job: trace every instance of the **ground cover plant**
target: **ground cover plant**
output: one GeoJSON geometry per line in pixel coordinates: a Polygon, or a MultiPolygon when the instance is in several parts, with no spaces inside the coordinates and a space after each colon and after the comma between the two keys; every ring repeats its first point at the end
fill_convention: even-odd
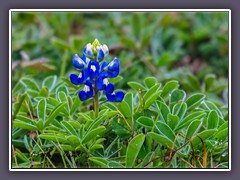
{"type": "Polygon", "coordinates": [[[228,113],[228,14],[224,12],[124,12],[85,13],[79,12],[12,12],[12,99],[11,120],[12,127],[11,158],[12,168],[168,168],[229,168],[229,143],[228,136],[229,132],[228,113]]]}

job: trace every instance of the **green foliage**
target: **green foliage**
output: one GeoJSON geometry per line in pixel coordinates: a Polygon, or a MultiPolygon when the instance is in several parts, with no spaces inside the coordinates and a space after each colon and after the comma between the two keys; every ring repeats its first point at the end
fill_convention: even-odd
{"type": "Polygon", "coordinates": [[[228,14],[220,12],[203,13],[199,12],[184,13],[154,12],[82,13],[76,12],[72,13],[54,12],[48,14],[44,13],[27,13],[21,12],[12,14],[12,63],[13,67],[12,72],[12,144],[14,153],[12,157],[12,168],[190,168],[194,166],[193,157],[197,159],[196,166],[201,169],[204,155],[206,155],[206,167],[228,168],[228,137],[229,133],[228,106],[228,14]],[[117,56],[121,62],[121,74],[116,78],[110,79],[109,83],[116,83],[116,89],[120,88],[125,90],[124,100],[120,103],[105,102],[105,97],[101,95],[99,116],[95,119],[91,100],[81,102],[77,94],[84,87],[71,84],[68,77],[72,72],[72,55],[82,51],[85,44],[92,41],[94,37],[109,43],[110,58],[117,56]],[[203,153],[206,146],[206,154],[203,153]]]}
{"type": "MultiPolygon", "coordinates": [[[[223,118],[223,113],[225,113],[226,107],[217,107],[214,103],[209,101],[207,95],[200,93],[189,95],[182,89],[178,89],[179,85],[179,81],[170,81],[161,86],[155,78],[149,77],[144,80],[144,84],[139,83],[138,87],[143,87],[136,92],[136,86],[129,84],[133,90],[126,93],[124,100],[120,103],[113,104],[108,102],[100,106],[99,118],[95,118],[92,111],[89,111],[83,104],[76,95],[76,90],[73,92],[66,82],[55,77],[51,76],[46,78],[41,86],[49,90],[46,97],[39,94],[40,89],[36,89],[39,85],[32,78],[29,82],[34,85],[28,86],[21,84],[23,86],[16,85],[20,89],[26,93],[23,97],[18,90],[14,92],[13,96],[19,96],[13,105],[13,115],[12,132],[13,144],[18,152],[17,161],[22,162],[29,163],[29,152],[34,152],[40,159],[42,152],[48,159],[43,164],[33,167],[78,167],[111,168],[133,168],[146,167],[150,168],[161,167],[174,167],[181,168],[180,159],[177,164],[170,160],[170,164],[162,159],[161,156],[169,156],[169,151],[179,149],[175,155],[180,158],[187,160],[192,157],[192,144],[195,152],[199,151],[201,156],[203,156],[202,141],[207,148],[208,154],[208,166],[210,166],[210,156],[217,162],[223,151],[227,151],[227,146],[221,147],[228,142],[228,120],[223,118]],[[59,156],[61,160],[57,165],[54,159],[59,156]],[[35,89],[36,93],[25,90],[31,88],[35,89]],[[65,155],[75,153],[74,157],[65,155]],[[47,152],[52,152],[51,156],[47,156],[47,152]],[[179,136],[181,133],[183,137],[179,136]]],[[[202,165],[198,163],[199,168],[202,165]]],[[[228,162],[225,158],[224,162],[228,162]]]]}

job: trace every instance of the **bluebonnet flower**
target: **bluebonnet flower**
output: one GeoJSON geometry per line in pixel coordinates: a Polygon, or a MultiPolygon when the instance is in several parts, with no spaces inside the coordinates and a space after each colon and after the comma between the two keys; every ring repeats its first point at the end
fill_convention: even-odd
{"type": "Polygon", "coordinates": [[[103,91],[108,101],[113,102],[121,102],[124,97],[124,93],[121,91],[114,93],[115,88],[114,85],[108,81],[108,78],[113,78],[119,76],[120,67],[120,63],[118,58],[116,57],[109,63],[103,59],[109,54],[108,48],[105,44],[101,45],[97,39],[92,43],[93,44],[89,43],[84,47],[83,54],[81,58],[76,54],[74,54],[72,59],[73,65],[76,69],[80,71],[79,75],[75,74],[70,74],[70,80],[73,84],[78,85],[85,84],[84,89],[78,93],[80,100],[83,101],[93,97],[100,91],[103,91]]]}

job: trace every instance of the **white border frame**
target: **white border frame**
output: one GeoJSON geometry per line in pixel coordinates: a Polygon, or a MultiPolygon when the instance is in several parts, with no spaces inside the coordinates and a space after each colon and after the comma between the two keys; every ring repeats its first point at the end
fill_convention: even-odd
{"type": "Polygon", "coordinates": [[[10,9],[9,12],[9,171],[231,171],[231,10],[229,9],[10,9]],[[11,143],[11,136],[12,130],[11,132],[12,127],[11,112],[12,105],[11,98],[11,89],[12,91],[11,82],[12,84],[11,69],[12,69],[11,64],[12,57],[11,56],[11,34],[12,36],[11,29],[11,18],[12,12],[37,12],[35,11],[42,12],[55,12],[59,11],[64,12],[115,12],[173,12],[171,11],[178,12],[214,12],[228,12],[229,16],[228,22],[229,28],[228,26],[229,36],[229,72],[229,76],[228,80],[229,86],[228,92],[229,91],[229,127],[229,168],[227,169],[123,169],[68,169],[16,169],[11,167],[11,156],[12,152],[11,143]]]}

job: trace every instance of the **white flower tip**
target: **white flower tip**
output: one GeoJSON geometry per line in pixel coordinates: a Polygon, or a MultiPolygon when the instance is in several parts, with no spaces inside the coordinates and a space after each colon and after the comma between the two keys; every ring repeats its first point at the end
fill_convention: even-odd
{"type": "Polygon", "coordinates": [[[85,85],[84,87],[84,91],[87,92],[91,91],[90,90],[89,86],[85,85]]]}
{"type": "Polygon", "coordinates": [[[96,67],[93,65],[92,64],[90,68],[93,70],[94,73],[96,71],[96,67]]]}
{"type": "Polygon", "coordinates": [[[104,44],[103,46],[102,44],[102,48],[105,55],[109,53],[109,51],[108,46],[104,44]]]}

